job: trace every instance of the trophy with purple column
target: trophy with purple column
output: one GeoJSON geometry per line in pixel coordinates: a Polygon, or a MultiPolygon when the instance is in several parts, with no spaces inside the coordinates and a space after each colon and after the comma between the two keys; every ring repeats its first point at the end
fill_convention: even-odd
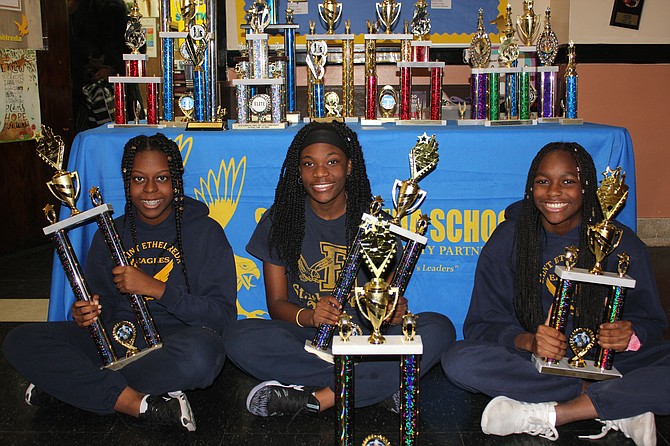
{"type": "Polygon", "coordinates": [[[537,56],[542,66],[537,67],[538,78],[540,97],[539,115],[538,122],[557,122],[558,118],[556,115],[556,95],[558,66],[553,65],[555,59],[557,55],[559,43],[556,34],[551,30],[550,13],[550,9],[548,6],[545,13],[545,26],[537,41],[537,56]]]}

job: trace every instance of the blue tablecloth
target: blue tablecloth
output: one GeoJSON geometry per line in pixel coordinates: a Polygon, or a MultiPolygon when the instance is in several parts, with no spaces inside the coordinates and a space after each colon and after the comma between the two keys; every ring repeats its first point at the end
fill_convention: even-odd
{"type": "MultiPolygon", "coordinates": [[[[412,312],[435,311],[448,315],[454,322],[459,333],[468,307],[478,253],[502,217],[505,206],[522,197],[526,175],[532,158],[542,146],[551,141],[577,141],[590,152],[598,169],[603,172],[607,166],[621,166],[626,173],[630,192],[627,203],[617,219],[636,229],[635,169],[632,143],[628,132],[623,128],[592,124],[573,126],[546,124],[534,126],[493,128],[457,126],[452,123],[445,127],[423,127],[386,125],[379,127],[350,126],[357,132],[363,149],[374,194],[383,196],[388,208],[392,206],[391,188],[395,179],[405,180],[409,177],[408,153],[423,132],[438,136],[440,158],[438,168],[419,183],[428,195],[420,211],[431,216],[431,225],[427,234],[429,241],[406,293],[412,312]]],[[[273,201],[274,191],[285,152],[298,128],[293,126],[283,130],[242,130],[223,132],[187,132],[176,127],[158,130],[176,141],[181,148],[185,164],[185,192],[210,206],[210,215],[223,226],[236,254],[240,317],[267,317],[260,261],[247,254],[244,248],[261,214],[273,201]]],[[[67,170],[79,172],[82,190],[78,203],[79,210],[91,209],[92,205],[86,192],[91,186],[99,186],[105,202],[112,204],[118,216],[123,212],[124,200],[120,164],[124,144],[131,137],[141,133],[152,134],[157,130],[146,128],[97,129],[79,134],[73,142],[67,170]]],[[[59,261],[54,264],[48,320],[63,320],[70,317],[69,310],[74,298],[59,261]]],[[[91,223],[69,231],[70,239],[82,266],[97,224],[91,223]]],[[[69,217],[69,210],[63,209],[60,218],[69,217]]]]}

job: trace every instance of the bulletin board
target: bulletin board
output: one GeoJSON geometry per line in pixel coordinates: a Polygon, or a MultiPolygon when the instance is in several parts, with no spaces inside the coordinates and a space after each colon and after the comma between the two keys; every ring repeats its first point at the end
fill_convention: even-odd
{"type": "MultiPolygon", "coordinates": [[[[431,30],[430,39],[435,44],[468,44],[477,28],[478,11],[481,7],[484,11],[484,21],[487,32],[493,35],[499,34],[496,25],[488,24],[505,12],[507,2],[502,0],[456,0],[435,2],[435,4],[450,4],[450,8],[446,9],[431,7],[431,0],[427,0],[429,17],[431,21],[431,30]]],[[[344,20],[351,20],[351,33],[356,35],[354,42],[364,44],[363,34],[367,33],[366,20],[377,20],[375,5],[378,1],[339,0],[337,3],[342,5],[341,17],[335,28],[335,33],[344,33],[344,20]]],[[[254,0],[227,0],[227,12],[229,16],[234,7],[234,21],[228,18],[228,30],[228,49],[237,50],[240,44],[245,42],[244,36],[246,32],[240,25],[246,24],[245,13],[254,0]]],[[[323,0],[306,0],[298,3],[307,3],[308,14],[294,14],[294,23],[300,25],[296,39],[298,45],[305,44],[305,34],[309,33],[308,20],[316,21],[316,34],[326,33],[326,28],[318,13],[318,4],[323,4],[323,0]]],[[[404,20],[411,21],[414,11],[415,0],[395,1],[401,4],[400,16],[392,32],[402,33],[404,20]]],[[[278,9],[277,14],[279,23],[285,23],[285,12],[288,4],[288,0],[278,0],[278,9]]],[[[270,39],[270,44],[283,42],[282,37],[275,37],[270,39]]]]}

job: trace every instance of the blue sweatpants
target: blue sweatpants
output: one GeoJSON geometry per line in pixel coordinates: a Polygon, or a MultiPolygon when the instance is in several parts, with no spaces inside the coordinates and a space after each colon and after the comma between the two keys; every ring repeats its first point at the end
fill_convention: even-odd
{"type": "MultiPolygon", "coordinates": [[[[316,332],[316,328],[302,328],[292,323],[279,320],[246,319],[236,321],[225,330],[224,335],[227,357],[240,368],[260,380],[276,380],[284,384],[294,384],[322,388],[329,387],[334,390],[335,380],[333,365],[304,350],[305,340],[312,340],[316,332]]],[[[399,390],[400,372],[398,357],[386,360],[366,360],[355,364],[355,407],[361,407],[370,405],[383,401],[399,390]]],[[[420,371],[422,375],[438,362],[444,350],[455,341],[455,330],[450,320],[443,315],[436,313],[419,313],[417,333],[422,336],[423,352],[420,363],[420,371]]],[[[389,336],[402,334],[400,325],[392,325],[388,332],[389,336]]],[[[354,323],[364,327],[357,315],[352,315],[354,323]]]]}
{"type": "MultiPolygon", "coordinates": [[[[513,399],[526,402],[569,401],[579,396],[584,385],[581,379],[539,373],[531,361],[531,354],[497,344],[481,341],[467,340],[455,343],[442,357],[442,367],[449,380],[463,389],[473,392],[480,392],[492,397],[503,395],[513,399]]],[[[662,416],[670,413],[670,342],[659,341],[644,346],[636,352],[623,352],[614,354],[614,365],[624,377],[618,379],[592,382],[585,392],[591,400],[601,420],[626,419],[649,411],[662,416]]]]}
{"type": "MultiPolygon", "coordinates": [[[[17,327],[8,334],[3,345],[3,352],[9,363],[26,379],[37,387],[59,400],[79,408],[100,414],[111,414],[121,392],[127,387],[146,394],[161,394],[172,391],[207,387],[213,382],[223,367],[225,356],[222,339],[216,332],[204,327],[190,327],[161,331],[162,347],[130,363],[118,371],[100,369],[102,363],[88,329],[80,329],[73,321],[26,324],[17,327]]],[[[143,340],[135,344],[143,344],[143,340]]]]}

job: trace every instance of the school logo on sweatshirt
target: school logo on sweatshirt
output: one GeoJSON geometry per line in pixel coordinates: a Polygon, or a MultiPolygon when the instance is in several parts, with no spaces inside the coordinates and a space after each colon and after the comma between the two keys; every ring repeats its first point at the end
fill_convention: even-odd
{"type": "Polygon", "coordinates": [[[313,283],[317,285],[318,293],[309,293],[304,288],[297,284],[293,284],[294,291],[300,299],[306,301],[306,305],[310,308],[315,308],[317,302],[322,294],[331,294],[334,288],[343,266],[346,258],[346,248],[345,246],[324,242],[320,242],[319,247],[322,257],[310,266],[301,254],[298,265],[299,271],[299,280],[306,284],[313,283]]]}
{"type": "Polygon", "coordinates": [[[554,271],[557,264],[565,264],[565,254],[560,254],[544,264],[541,269],[540,276],[540,281],[547,289],[552,296],[554,295],[559,279],[556,275],[554,271]]]}

